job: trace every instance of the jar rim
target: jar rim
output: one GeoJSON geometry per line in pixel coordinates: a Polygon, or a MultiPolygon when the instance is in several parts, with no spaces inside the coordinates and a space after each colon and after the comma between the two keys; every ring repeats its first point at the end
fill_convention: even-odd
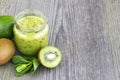
{"type": "Polygon", "coordinates": [[[46,18],[42,12],[36,9],[26,9],[20,12],[15,16],[16,28],[22,31],[23,32],[28,32],[26,33],[33,32],[38,32],[44,29],[47,23],[47,22],[46,18]],[[30,29],[26,29],[20,28],[20,24],[19,26],[18,21],[22,18],[26,16],[34,16],[43,17],[41,18],[45,21],[44,22],[41,26],[36,27],[38,28],[30,29]]]}

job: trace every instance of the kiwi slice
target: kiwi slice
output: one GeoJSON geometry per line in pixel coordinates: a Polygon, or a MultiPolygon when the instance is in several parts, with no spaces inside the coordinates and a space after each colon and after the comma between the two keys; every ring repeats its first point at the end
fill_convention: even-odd
{"type": "Polygon", "coordinates": [[[46,47],[41,50],[40,51],[38,55],[38,58],[41,64],[46,67],[49,68],[53,68],[57,66],[61,61],[62,57],[61,51],[57,48],[52,46],[48,46],[46,47]]]}

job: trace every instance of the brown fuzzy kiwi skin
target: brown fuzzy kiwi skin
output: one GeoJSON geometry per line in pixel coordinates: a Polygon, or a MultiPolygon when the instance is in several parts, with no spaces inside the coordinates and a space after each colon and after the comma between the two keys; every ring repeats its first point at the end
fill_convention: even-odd
{"type": "Polygon", "coordinates": [[[42,64],[41,61],[39,57],[40,55],[40,53],[41,49],[38,53],[38,60],[42,66],[42,64]]]}
{"type": "MultiPolygon", "coordinates": [[[[58,63],[56,66],[52,67],[48,67],[43,64],[42,63],[39,57],[41,53],[41,49],[38,53],[38,59],[41,65],[44,66],[44,67],[49,69],[54,68],[59,65],[58,63]]],[[[46,46],[49,47],[54,47],[52,46],[46,46]]],[[[61,58],[60,63],[62,59],[62,58],[61,58]]],[[[61,56],[62,57],[62,53],[61,56]]],[[[59,49],[58,48],[58,50],[59,50],[59,49]]],[[[61,51],[60,50],[60,52],[61,52],[61,51]]]]}
{"type": "Polygon", "coordinates": [[[14,43],[10,40],[5,38],[1,38],[0,41],[0,65],[6,64],[6,63],[10,61],[10,60],[13,56],[15,53],[15,47],[14,43]]]}

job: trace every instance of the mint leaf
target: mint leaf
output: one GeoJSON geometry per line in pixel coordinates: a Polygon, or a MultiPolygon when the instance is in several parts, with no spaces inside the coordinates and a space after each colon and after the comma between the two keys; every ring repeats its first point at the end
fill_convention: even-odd
{"type": "Polygon", "coordinates": [[[20,72],[16,72],[16,76],[19,77],[23,75],[29,71],[32,67],[32,64],[30,64],[30,65],[25,68],[25,69],[20,72]]]}
{"type": "Polygon", "coordinates": [[[23,71],[25,68],[26,70],[27,64],[22,64],[16,67],[16,71],[19,72],[23,71]]]}
{"type": "Polygon", "coordinates": [[[35,58],[34,57],[32,61],[33,63],[33,68],[31,70],[31,75],[34,74],[34,73],[37,69],[39,66],[39,61],[35,58]]]}
{"type": "Polygon", "coordinates": [[[20,63],[18,64],[23,63],[28,63],[30,62],[21,56],[17,55],[13,57],[12,60],[14,64],[17,64],[20,63]]]}
{"type": "Polygon", "coordinates": [[[12,60],[15,66],[16,70],[16,76],[18,76],[18,77],[23,75],[28,72],[32,73],[30,74],[32,75],[37,69],[39,65],[39,61],[35,58],[30,56],[23,56],[17,55],[13,57],[12,60]]]}

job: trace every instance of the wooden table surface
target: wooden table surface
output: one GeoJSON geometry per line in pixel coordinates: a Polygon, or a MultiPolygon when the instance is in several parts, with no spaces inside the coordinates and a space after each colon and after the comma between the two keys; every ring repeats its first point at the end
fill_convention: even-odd
{"type": "Polygon", "coordinates": [[[47,69],[41,66],[40,66],[36,72],[33,76],[28,75],[30,74],[25,74],[24,76],[20,77],[16,77],[15,74],[15,69],[12,63],[10,61],[7,65],[0,66],[0,80],[120,80],[120,0],[0,0],[0,15],[11,15],[15,16],[17,14],[21,11],[27,8],[33,8],[41,10],[46,15],[50,29],[49,30],[49,45],[59,47],[63,54],[63,58],[61,64],[57,67],[53,69],[47,69]]]}

